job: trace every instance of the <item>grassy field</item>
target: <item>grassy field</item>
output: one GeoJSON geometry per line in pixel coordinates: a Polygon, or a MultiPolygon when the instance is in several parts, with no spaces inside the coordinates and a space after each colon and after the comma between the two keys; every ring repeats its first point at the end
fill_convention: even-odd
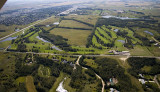
{"type": "Polygon", "coordinates": [[[61,71],[60,75],[56,80],[56,81],[52,87],[49,91],[50,92],[56,92],[57,87],[58,87],[60,82],[63,81],[63,80],[65,77],[64,73],[62,72],[61,71]]]}
{"type": "Polygon", "coordinates": [[[76,28],[86,28],[91,29],[93,28],[89,26],[82,23],[77,22],[72,20],[63,20],[61,21],[59,26],[61,27],[65,27],[76,28]]]}
{"type": "Polygon", "coordinates": [[[133,50],[132,48],[130,51],[131,55],[140,56],[153,56],[153,54],[145,47],[139,46],[141,45],[136,45],[133,50]]]}
{"type": "Polygon", "coordinates": [[[56,28],[51,31],[49,32],[52,34],[63,36],[63,37],[68,39],[68,43],[71,45],[75,46],[79,46],[84,47],[86,45],[88,36],[92,33],[91,32],[90,30],[82,30],[68,29],[58,28],[56,28]]]}
{"type": "Polygon", "coordinates": [[[89,15],[71,15],[69,16],[65,16],[65,18],[70,18],[82,21],[90,24],[95,25],[99,16],[89,15]]]}
{"type": "Polygon", "coordinates": [[[28,92],[37,92],[34,84],[34,81],[32,76],[27,76],[26,79],[26,87],[28,92]]]}
{"type": "Polygon", "coordinates": [[[26,77],[18,77],[16,80],[16,84],[19,86],[20,83],[25,83],[26,81],[26,77]]]}
{"type": "Polygon", "coordinates": [[[53,17],[51,17],[47,20],[38,24],[39,25],[50,25],[54,23],[55,22],[59,22],[59,17],[51,16],[53,17]]]}
{"type": "Polygon", "coordinates": [[[84,62],[88,63],[85,65],[92,66],[93,68],[97,68],[99,66],[93,61],[95,60],[90,59],[86,59],[85,57],[84,62]]]}
{"type": "Polygon", "coordinates": [[[40,65],[38,69],[38,75],[42,77],[48,77],[52,74],[49,73],[52,72],[49,70],[51,69],[42,65],[40,65]]]}
{"type": "MultiPolygon", "coordinates": [[[[8,74],[9,74],[9,75],[14,73],[15,71],[15,55],[14,57],[13,53],[6,53],[0,52],[0,68],[5,70],[1,73],[8,74]]],[[[23,55],[22,54],[22,56],[23,56],[23,55]]]]}

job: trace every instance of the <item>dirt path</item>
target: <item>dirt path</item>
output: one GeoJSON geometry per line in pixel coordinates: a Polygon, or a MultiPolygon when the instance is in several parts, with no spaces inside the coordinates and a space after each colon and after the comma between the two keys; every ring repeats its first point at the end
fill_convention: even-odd
{"type": "Polygon", "coordinates": [[[155,75],[154,78],[154,80],[160,90],[160,85],[157,79],[157,75],[155,75]]]}
{"type": "Polygon", "coordinates": [[[101,80],[102,84],[102,91],[100,92],[104,92],[105,84],[105,83],[101,77],[95,73],[96,76],[101,80]]]}
{"type": "Polygon", "coordinates": [[[160,43],[160,42],[153,37],[152,37],[155,42],[160,43]]]}
{"type": "MultiPolygon", "coordinates": [[[[105,83],[101,77],[95,73],[96,77],[101,80],[102,84],[102,91],[100,92],[104,92],[105,84],[105,83]]],[[[76,69],[76,65],[78,65],[82,67],[84,69],[89,69],[85,67],[84,67],[79,64],[79,61],[82,56],[81,54],[78,58],[74,67],[74,69],[76,69]]]]}

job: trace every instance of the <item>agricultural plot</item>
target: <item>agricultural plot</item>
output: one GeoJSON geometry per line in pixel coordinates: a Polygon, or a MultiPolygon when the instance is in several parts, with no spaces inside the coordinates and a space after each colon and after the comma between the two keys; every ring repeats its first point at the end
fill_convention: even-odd
{"type": "Polygon", "coordinates": [[[85,46],[87,42],[87,38],[91,33],[91,31],[89,30],[83,30],[69,29],[60,28],[56,28],[51,31],[49,32],[52,34],[59,35],[63,37],[68,39],[68,43],[71,45],[76,46],[86,47],[85,46]]]}
{"type": "Polygon", "coordinates": [[[34,84],[34,81],[32,76],[27,76],[26,79],[26,87],[28,92],[37,92],[34,84]]]}
{"type": "Polygon", "coordinates": [[[62,20],[59,26],[60,27],[64,27],[77,28],[82,28],[91,29],[93,28],[89,26],[82,23],[77,22],[72,20],[62,20]]]}
{"type": "Polygon", "coordinates": [[[67,18],[79,20],[90,24],[95,25],[97,21],[97,20],[99,17],[100,16],[87,15],[68,15],[70,16],[65,16],[65,18],[67,18]]]}

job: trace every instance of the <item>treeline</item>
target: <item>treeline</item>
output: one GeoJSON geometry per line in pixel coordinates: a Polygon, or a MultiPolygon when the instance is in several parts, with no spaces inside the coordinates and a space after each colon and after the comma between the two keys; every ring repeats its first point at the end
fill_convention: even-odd
{"type": "Polygon", "coordinates": [[[6,30],[0,30],[0,32],[6,32],[6,30]]]}
{"type": "Polygon", "coordinates": [[[160,33],[160,31],[158,31],[159,29],[160,30],[159,26],[155,26],[160,24],[158,22],[157,20],[143,19],[139,19],[125,20],[114,18],[99,18],[97,24],[96,22],[96,27],[100,27],[100,26],[104,25],[108,26],[109,25],[120,27],[136,27],[145,28],[149,28],[154,30],[158,30],[157,31],[160,33]]]}
{"type": "Polygon", "coordinates": [[[72,20],[83,24],[87,25],[91,27],[94,27],[94,25],[84,22],[80,20],[67,18],[62,18],[62,20],[72,20]]]}
{"type": "Polygon", "coordinates": [[[60,28],[71,29],[84,30],[91,30],[93,29],[87,28],[78,28],[66,27],[57,27],[60,28]]]}
{"type": "Polygon", "coordinates": [[[151,46],[150,41],[149,39],[140,35],[136,33],[134,33],[134,37],[137,38],[142,41],[143,44],[140,44],[146,46],[151,46]]]}
{"type": "Polygon", "coordinates": [[[67,43],[68,39],[62,37],[62,36],[51,34],[47,31],[44,30],[40,33],[39,34],[40,38],[42,38],[50,42],[55,45],[59,46],[61,48],[66,51],[68,51],[73,48],[70,48],[70,45],[67,43]]]}
{"type": "Polygon", "coordinates": [[[118,79],[118,84],[117,84],[113,86],[109,86],[105,85],[106,90],[107,89],[111,88],[109,87],[115,88],[120,91],[123,92],[136,92],[137,90],[137,88],[131,84],[131,81],[129,77],[124,73],[125,71],[118,63],[116,60],[108,58],[91,58],[95,61],[94,62],[98,64],[97,68],[95,68],[91,66],[87,66],[85,62],[82,60],[86,58],[84,57],[82,57],[81,61],[80,59],[80,64],[83,66],[88,68],[92,70],[99,75],[100,75],[105,82],[106,85],[108,81],[109,83],[109,79],[114,77],[114,78],[118,79]]]}
{"type": "Polygon", "coordinates": [[[129,73],[138,78],[139,73],[140,74],[144,74],[155,75],[160,74],[160,62],[154,58],[142,58],[136,57],[132,57],[127,60],[129,64],[131,67],[128,71],[129,73]],[[142,69],[144,66],[148,66],[151,67],[151,70],[147,72],[142,70],[142,69]]]}

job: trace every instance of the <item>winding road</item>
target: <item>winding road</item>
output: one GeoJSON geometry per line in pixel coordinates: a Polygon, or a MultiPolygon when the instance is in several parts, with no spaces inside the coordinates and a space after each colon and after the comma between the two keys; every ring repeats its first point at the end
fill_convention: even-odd
{"type": "MultiPolygon", "coordinates": [[[[105,84],[105,83],[101,77],[97,74],[95,72],[96,77],[101,80],[102,84],[102,91],[100,92],[104,92],[105,84]]],[[[82,66],[81,67],[84,69],[89,69],[85,67],[84,67],[79,64],[79,61],[82,56],[83,55],[79,55],[78,60],[77,58],[76,64],[74,67],[74,69],[76,69],[76,65],[82,66]]]]}

